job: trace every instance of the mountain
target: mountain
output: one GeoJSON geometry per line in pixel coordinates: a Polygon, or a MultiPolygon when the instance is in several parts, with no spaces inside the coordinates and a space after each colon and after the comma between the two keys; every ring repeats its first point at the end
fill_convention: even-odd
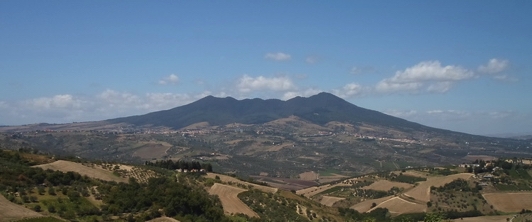
{"type": "Polygon", "coordinates": [[[163,111],[154,112],[143,115],[119,118],[108,120],[108,122],[115,123],[127,123],[139,126],[147,125],[156,126],[163,126],[177,129],[185,127],[195,123],[203,122],[207,122],[211,125],[224,125],[232,123],[253,124],[263,124],[277,119],[286,118],[290,116],[296,116],[304,120],[317,124],[322,125],[332,121],[344,122],[354,124],[365,124],[389,127],[406,131],[414,130],[419,131],[444,131],[412,122],[375,111],[359,107],[348,102],[332,94],[323,92],[307,98],[302,97],[298,97],[285,101],[274,99],[262,100],[264,99],[251,99],[237,100],[231,97],[223,98],[218,98],[211,96],[206,97],[190,104],[163,111]]]}
{"type": "MultiPolygon", "coordinates": [[[[42,124],[6,127],[0,128],[0,148],[19,149],[33,149],[56,155],[70,155],[102,161],[123,161],[139,163],[146,161],[174,159],[187,160],[198,160],[212,162],[217,171],[235,173],[242,175],[269,175],[278,178],[319,178],[315,176],[304,176],[311,171],[319,171],[326,175],[356,175],[383,170],[395,170],[407,167],[465,163],[477,158],[510,157],[531,157],[530,140],[520,140],[479,136],[433,128],[354,105],[329,93],[321,93],[307,98],[297,97],[286,101],[278,100],[219,98],[209,96],[192,103],[171,109],[146,114],[103,121],[66,124],[42,124]]],[[[319,182],[327,182],[329,178],[320,175],[319,182]]]]}

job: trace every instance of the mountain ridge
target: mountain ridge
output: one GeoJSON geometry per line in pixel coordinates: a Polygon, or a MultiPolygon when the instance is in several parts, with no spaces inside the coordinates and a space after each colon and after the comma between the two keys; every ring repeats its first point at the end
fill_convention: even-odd
{"type": "Polygon", "coordinates": [[[350,103],[332,94],[323,92],[309,97],[295,97],[285,101],[277,99],[258,99],[260,98],[238,100],[234,98],[230,97],[221,98],[212,96],[208,96],[188,104],[170,109],[148,113],[148,114],[110,119],[105,121],[113,123],[127,123],[139,126],[143,125],[160,126],[164,126],[176,129],[182,128],[200,122],[207,122],[211,125],[223,125],[231,123],[256,124],[262,124],[276,119],[283,118],[293,115],[317,124],[322,125],[332,121],[348,122],[354,124],[366,123],[390,127],[403,130],[434,131],[448,131],[434,128],[388,115],[380,112],[360,107],[350,103]]]}

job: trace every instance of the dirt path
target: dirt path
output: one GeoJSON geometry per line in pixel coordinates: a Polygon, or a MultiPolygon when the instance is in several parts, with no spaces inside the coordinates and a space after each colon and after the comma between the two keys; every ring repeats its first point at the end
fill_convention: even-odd
{"type": "Polygon", "coordinates": [[[240,193],[246,191],[245,189],[235,187],[222,184],[216,183],[210,188],[209,193],[213,195],[217,195],[220,199],[225,213],[230,215],[240,213],[247,215],[251,217],[259,217],[257,213],[252,210],[236,196],[240,193]]]}
{"type": "Polygon", "coordinates": [[[4,196],[0,194],[0,222],[9,221],[14,221],[26,218],[42,217],[43,215],[25,208],[25,207],[16,204],[11,202],[4,197],[4,196]]]}

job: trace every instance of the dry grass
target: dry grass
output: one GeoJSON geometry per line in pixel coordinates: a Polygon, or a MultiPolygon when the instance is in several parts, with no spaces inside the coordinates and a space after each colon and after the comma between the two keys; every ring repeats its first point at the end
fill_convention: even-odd
{"type": "Polygon", "coordinates": [[[334,205],[334,203],[335,203],[341,200],[342,200],[346,199],[344,198],[329,196],[322,196],[322,198],[320,202],[322,204],[327,206],[331,206],[330,207],[334,205]]]}
{"type": "Polygon", "coordinates": [[[256,213],[240,200],[237,195],[242,192],[246,191],[246,189],[239,188],[222,184],[216,183],[210,188],[209,193],[213,195],[217,195],[220,199],[225,213],[229,215],[241,213],[247,215],[251,217],[259,217],[257,213],[256,213]]]}
{"type": "Polygon", "coordinates": [[[514,216],[508,215],[499,215],[497,216],[489,216],[471,217],[467,218],[455,219],[452,221],[461,222],[506,222],[507,220],[507,218],[511,218],[514,216]]]}
{"type": "Polygon", "coordinates": [[[389,196],[381,198],[365,200],[365,201],[358,203],[350,207],[350,208],[355,210],[359,212],[366,212],[370,210],[373,203],[377,204],[377,205],[392,198],[395,198],[392,196],[389,196]]]}
{"type": "Polygon", "coordinates": [[[392,187],[396,187],[406,189],[413,187],[413,185],[411,184],[398,182],[394,182],[387,180],[380,180],[378,181],[377,181],[368,186],[362,187],[362,189],[368,189],[384,191],[389,191],[392,187]]]}
{"type": "Polygon", "coordinates": [[[207,173],[206,177],[209,178],[214,178],[217,176],[219,177],[222,182],[229,183],[229,182],[234,183],[243,184],[241,185],[249,186],[249,185],[253,186],[253,189],[257,189],[262,191],[265,192],[272,193],[276,193],[278,190],[278,188],[271,187],[265,186],[260,185],[242,181],[236,178],[225,175],[214,173],[207,173]]]}
{"type": "Polygon", "coordinates": [[[25,207],[21,206],[11,202],[4,197],[5,196],[0,195],[0,222],[9,221],[14,221],[26,218],[42,217],[43,215],[25,208],[25,207]]]}
{"type": "Polygon", "coordinates": [[[518,212],[524,209],[532,209],[532,192],[520,192],[516,193],[491,193],[483,194],[483,196],[490,205],[492,205],[497,210],[504,212],[518,212]]]}
{"type": "Polygon", "coordinates": [[[427,208],[425,204],[421,204],[408,201],[403,199],[399,197],[393,197],[391,198],[378,204],[375,208],[372,209],[379,208],[387,208],[390,212],[393,215],[397,215],[407,213],[425,212],[427,208]]]}
{"type": "Polygon", "coordinates": [[[80,163],[71,162],[69,161],[59,160],[52,163],[33,166],[35,167],[39,167],[46,170],[47,169],[56,170],[64,172],[72,171],[89,177],[103,180],[107,181],[124,182],[128,182],[128,178],[123,178],[115,175],[110,171],[99,168],[94,167],[90,167],[83,165],[80,163]]]}
{"type": "Polygon", "coordinates": [[[455,180],[459,178],[464,179],[468,179],[473,176],[473,174],[467,173],[461,173],[459,174],[455,174],[447,176],[443,176],[431,177],[427,178],[427,181],[419,182],[419,185],[408,191],[404,193],[404,196],[410,197],[422,202],[426,202],[430,201],[430,187],[433,186],[437,187],[442,186],[455,180]]]}

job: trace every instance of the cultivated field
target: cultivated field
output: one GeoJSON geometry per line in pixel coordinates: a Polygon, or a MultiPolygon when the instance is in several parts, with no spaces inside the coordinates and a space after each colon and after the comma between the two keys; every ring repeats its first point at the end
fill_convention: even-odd
{"type": "Polygon", "coordinates": [[[299,178],[302,180],[306,180],[313,181],[317,179],[319,175],[313,171],[309,171],[299,174],[299,178]]]}
{"type": "Polygon", "coordinates": [[[456,219],[452,221],[459,222],[506,222],[508,218],[512,218],[514,216],[510,215],[500,215],[496,216],[487,216],[473,217],[457,219],[456,219]]]}
{"type": "Polygon", "coordinates": [[[406,213],[425,212],[427,208],[425,204],[416,203],[405,200],[399,197],[393,197],[389,199],[382,202],[378,204],[375,208],[387,208],[390,212],[393,215],[397,215],[406,213]]]}
{"type": "Polygon", "coordinates": [[[322,204],[328,206],[334,206],[332,205],[338,201],[346,199],[344,198],[329,196],[322,196],[322,198],[320,202],[322,204]]]}
{"type": "Polygon", "coordinates": [[[365,201],[358,203],[350,207],[350,208],[355,210],[359,212],[366,212],[370,210],[374,202],[377,205],[394,197],[392,196],[388,196],[382,198],[365,200],[365,201]]]}
{"type": "Polygon", "coordinates": [[[259,217],[257,213],[256,213],[240,200],[237,195],[242,192],[247,191],[244,189],[222,184],[216,183],[210,188],[209,193],[213,195],[217,195],[220,199],[225,213],[230,215],[235,214],[241,213],[247,215],[251,217],[259,217]]]}
{"type": "Polygon", "coordinates": [[[219,177],[222,182],[226,182],[227,183],[231,182],[232,183],[236,183],[248,186],[251,185],[255,189],[262,190],[260,191],[271,193],[276,193],[278,190],[278,188],[271,187],[265,186],[260,185],[247,182],[239,180],[239,179],[230,176],[214,173],[207,173],[206,177],[209,178],[213,178],[213,179],[217,176],[219,177]]]}
{"type": "Polygon", "coordinates": [[[504,212],[518,212],[524,209],[532,210],[532,192],[521,192],[517,193],[491,193],[483,194],[483,196],[489,204],[493,205],[494,209],[504,212]]]}
{"type": "Polygon", "coordinates": [[[473,176],[473,174],[467,173],[461,173],[459,174],[455,174],[447,176],[443,176],[431,177],[427,178],[427,181],[419,182],[419,185],[404,193],[404,196],[413,198],[417,200],[422,202],[426,202],[430,201],[430,187],[433,186],[437,187],[442,186],[455,180],[459,178],[464,179],[468,179],[473,176]]]}
{"type": "Polygon", "coordinates": [[[369,189],[376,190],[387,191],[391,189],[392,187],[396,187],[406,189],[413,187],[413,185],[411,184],[398,182],[394,182],[387,180],[380,180],[373,183],[368,186],[362,187],[362,189],[369,189]]]}
{"type": "Polygon", "coordinates": [[[9,201],[2,195],[0,195],[0,222],[11,221],[16,221],[25,218],[27,218],[42,217],[43,215],[25,208],[24,206],[18,205],[9,201]]]}
{"type": "Polygon", "coordinates": [[[172,145],[166,142],[162,142],[156,141],[158,142],[149,142],[141,143],[136,150],[132,155],[135,156],[139,157],[146,160],[150,160],[154,158],[158,159],[168,154],[167,152],[172,146],[172,145]]]}
{"type": "Polygon", "coordinates": [[[56,170],[64,172],[72,171],[90,177],[107,181],[124,182],[128,182],[128,179],[120,177],[115,175],[111,172],[100,168],[86,166],[79,163],[71,162],[69,161],[59,160],[52,163],[33,166],[35,167],[39,167],[46,170],[47,169],[56,170]]]}

